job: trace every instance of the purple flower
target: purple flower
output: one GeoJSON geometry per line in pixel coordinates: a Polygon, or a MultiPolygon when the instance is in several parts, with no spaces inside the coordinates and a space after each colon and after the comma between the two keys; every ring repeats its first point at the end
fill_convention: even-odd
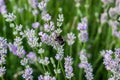
{"type": "Polygon", "coordinates": [[[37,16],[39,12],[37,11],[39,10],[34,9],[36,10],[32,10],[32,14],[35,16],[37,16]]]}
{"type": "Polygon", "coordinates": [[[41,75],[38,77],[38,80],[56,80],[55,77],[52,77],[48,75],[45,76],[41,75]]]}
{"type": "Polygon", "coordinates": [[[67,34],[67,40],[66,40],[68,44],[69,45],[73,45],[75,41],[76,37],[74,33],[71,32],[67,34]]]}
{"type": "Polygon", "coordinates": [[[110,80],[119,80],[114,78],[114,77],[107,79],[110,80]]]}
{"type": "Polygon", "coordinates": [[[0,0],[0,6],[4,4],[4,0],[0,0]]]}
{"type": "Polygon", "coordinates": [[[32,24],[33,29],[34,28],[38,28],[40,25],[40,23],[38,22],[36,22],[32,24]]]}
{"type": "Polygon", "coordinates": [[[1,77],[5,74],[6,70],[5,67],[0,67],[0,77],[1,77]]]}
{"type": "Polygon", "coordinates": [[[38,0],[29,0],[29,2],[33,8],[37,8],[38,2],[38,0]]]}
{"type": "MultiPolygon", "coordinates": [[[[104,59],[103,58],[104,62],[103,61],[104,64],[106,69],[110,71],[111,72],[113,72],[111,73],[116,75],[114,76],[113,74],[113,77],[117,78],[114,80],[119,80],[120,78],[118,77],[120,73],[120,66],[119,68],[120,64],[120,50],[118,47],[117,50],[116,48],[114,52],[111,50],[107,50],[103,52],[104,54],[105,55],[102,55],[104,59]],[[106,53],[104,53],[104,52],[105,52],[106,53]]],[[[110,79],[109,77],[109,80],[112,80],[112,78],[110,79]]]]}
{"type": "Polygon", "coordinates": [[[45,23],[47,24],[44,24],[44,30],[48,32],[50,31],[50,27],[49,24],[45,23]]]}
{"type": "Polygon", "coordinates": [[[93,80],[93,72],[92,74],[93,70],[92,65],[88,63],[88,61],[86,55],[86,50],[81,50],[80,54],[80,58],[81,62],[78,66],[80,67],[78,68],[83,68],[85,73],[87,74],[85,76],[87,80],[93,80]]]}
{"type": "Polygon", "coordinates": [[[119,7],[120,7],[120,0],[116,0],[116,6],[119,7]]]}
{"type": "Polygon", "coordinates": [[[41,36],[43,35],[43,32],[39,32],[38,35],[41,36]]]}
{"type": "Polygon", "coordinates": [[[102,13],[101,18],[100,17],[101,24],[103,24],[107,21],[108,17],[107,12],[103,12],[105,13],[102,13]]]}
{"type": "Polygon", "coordinates": [[[3,54],[7,53],[7,43],[6,39],[5,39],[2,37],[0,37],[0,53],[3,54]]]}
{"type": "Polygon", "coordinates": [[[72,78],[74,74],[73,75],[73,70],[72,66],[73,62],[72,60],[74,60],[69,56],[68,55],[65,59],[64,68],[65,66],[66,77],[67,79],[71,79],[72,78]]]}
{"type": "Polygon", "coordinates": [[[116,8],[110,8],[109,11],[109,16],[114,19],[116,19],[119,13],[119,12],[118,8],[114,7],[116,8]]]}
{"type": "Polygon", "coordinates": [[[18,48],[16,48],[18,47],[12,44],[9,44],[9,50],[14,54],[16,54],[18,48]]]}
{"type": "Polygon", "coordinates": [[[85,66],[83,64],[79,63],[78,66],[79,68],[83,68],[85,66]]]}
{"type": "Polygon", "coordinates": [[[79,23],[78,26],[77,30],[78,29],[79,30],[86,30],[87,28],[87,24],[79,23]]]}
{"type": "Polygon", "coordinates": [[[87,18],[85,17],[81,19],[81,23],[79,23],[77,28],[80,32],[78,36],[79,40],[82,42],[87,42],[88,40],[88,34],[87,30],[88,26],[87,18]]]}
{"type": "Polygon", "coordinates": [[[21,58],[26,54],[25,49],[24,51],[23,46],[18,46],[11,44],[7,45],[9,46],[9,50],[15,55],[16,55],[21,58]]]}
{"type": "Polygon", "coordinates": [[[59,53],[58,54],[57,53],[55,57],[56,59],[57,60],[62,60],[63,58],[63,54],[59,53]]]}
{"type": "Polygon", "coordinates": [[[81,19],[81,23],[79,23],[77,29],[80,30],[87,30],[88,26],[87,18],[85,17],[81,19]]]}
{"type": "Polygon", "coordinates": [[[28,59],[31,61],[36,61],[37,58],[35,53],[33,52],[29,52],[29,54],[27,54],[28,59]]]}
{"type": "Polygon", "coordinates": [[[42,33],[41,40],[42,42],[46,42],[47,41],[49,36],[45,33],[43,35],[42,33]]]}
{"type": "Polygon", "coordinates": [[[51,16],[47,13],[45,13],[47,14],[43,13],[42,18],[44,21],[48,21],[51,20],[51,16]]]}
{"type": "Polygon", "coordinates": [[[115,50],[115,54],[119,56],[120,58],[120,48],[116,48],[115,50]]]}
{"type": "Polygon", "coordinates": [[[44,24],[44,30],[47,32],[53,31],[54,29],[54,24],[51,20],[50,24],[46,24],[48,23],[44,24]]]}
{"type": "Polygon", "coordinates": [[[38,8],[43,11],[46,9],[46,4],[48,4],[44,1],[40,1],[42,2],[38,3],[38,8]]]}
{"type": "Polygon", "coordinates": [[[4,0],[0,0],[0,13],[3,14],[7,12],[6,10],[6,6],[5,5],[4,0]]]}
{"type": "Polygon", "coordinates": [[[79,35],[78,36],[81,42],[87,42],[88,40],[88,32],[86,31],[81,31],[79,35]]]}
{"type": "Polygon", "coordinates": [[[44,80],[44,76],[42,75],[41,74],[38,78],[38,80],[44,80]]]}
{"type": "Polygon", "coordinates": [[[28,80],[32,80],[33,76],[32,75],[33,72],[32,67],[31,69],[28,65],[24,72],[22,76],[24,79],[28,80]]]}
{"type": "Polygon", "coordinates": [[[7,6],[3,5],[1,6],[0,7],[0,12],[1,14],[5,14],[7,11],[6,12],[6,7],[7,6]]]}

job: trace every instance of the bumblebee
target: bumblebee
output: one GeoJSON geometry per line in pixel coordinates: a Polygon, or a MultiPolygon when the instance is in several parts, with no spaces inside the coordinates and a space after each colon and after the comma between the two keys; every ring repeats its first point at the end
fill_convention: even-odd
{"type": "Polygon", "coordinates": [[[59,45],[64,45],[65,42],[64,41],[61,35],[57,36],[56,35],[55,41],[57,41],[59,45]]]}

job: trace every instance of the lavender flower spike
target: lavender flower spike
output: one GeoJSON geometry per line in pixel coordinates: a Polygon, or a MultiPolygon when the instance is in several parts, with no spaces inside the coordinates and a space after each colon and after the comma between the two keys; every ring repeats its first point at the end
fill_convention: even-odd
{"type": "Polygon", "coordinates": [[[40,25],[40,23],[38,22],[36,22],[32,24],[33,29],[34,28],[38,28],[40,25]]]}
{"type": "Polygon", "coordinates": [[[66,78],[69,79],[70,79],[74,76],[73,71],[72,65],[73,63],[73,59],[69,56],[68,55],[65,59],[64,68],[65,66],[66,78]]]}

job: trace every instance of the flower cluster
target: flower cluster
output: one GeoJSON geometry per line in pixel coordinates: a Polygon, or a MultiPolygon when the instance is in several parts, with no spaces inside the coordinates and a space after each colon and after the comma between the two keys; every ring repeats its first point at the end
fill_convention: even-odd
{"type": "Polygon", "coordinates": [[[27,66],[22,76],[24,79],[29,80],[33,80],[33,79],[32,72],[33,74],[33,69],[28,66],[27,66]]]}
{"type": "MultiPolygon", "coordinates": [[[[19,24],[21,25],[15,25],[14,23],[10,23],[10,27],[15,30],[13,30],[13,35],[16,35],[14,36],[19,35],[22,37],[23,37],[23,33],[24,34],[22,30],[23,29],[23,25],[19,24]]],[[[20,38],[20,40],[21,40],[21,39],[20,38]]]]}
{"type": "Polygon", "coordinates": [[[86,74],[85,76],[87,80],[93,80],[93,69],[91,65],[90,63],[89,65],[86,55],[86,51],[85,50],[81,50],[80,53],[80,59],[81,63],[79,64],[79,68],[83,68],[86,74]]]}
{"type": "Polygon", "coordinates": [[[27,39],[27,41],[30,47],[34,48],[39,46],[38,40],[38,36],[37,38],[36,35],[35,30],[31,29],[28,29],[24,31],[25,35],[25,36],[27,39]]]}
{"type": "Polygon", "coordinates": [[[47,2],[48,4],[49,0],[42,0],[39,4],[38,2],[38,7],[41,11],[45,11],[46,10],[47,2]]]}
{"type": "Polygon", "coordinates": [[[66,78],[69,79],[70,79],[74,76],[73,71],[72,65],[73,63],[73,58],[72,58],[69,56],[68,55],[65,59],[64,67],[65,67],[66,78]]]}
{"type": "Polygon", "coordinates": [[[43,54],[44,53],[44,49],[42,48],[41,47],[38,51],[39,54],[43,54]]]}
{"type": "Polygon", "coordinates": [[[88,34],[87,30],[88,26],[87,17],[85,17],[81,19],[81,23],[79,23],[77,28],[80,32],[78,35],[79,40],[82,42],[87,42],[88,40],[88,34]]]}
{"type": "Polygon", "coordinates": [[[5,14],[4,17],[5,17],[7,22],[11,22],[15,20],[16,18],[16,16],[12,13],[7,13],[9,14],[5,14]]]}
{"type": "Polygon", "coordinates": [[[111,20],[109,21],[109,25],[112,27],[112,33],[115,36],[119,38],[120,37],[120,32],[118,27],[120,25],[119,23],[119,20],[118,19],[120,18],[118,16],[120,15],[120,12],[119,9],[120,9],[120,5],[117,5],[117,4],[119,4],[120,1],[119,0],[116,0],[116,6],[114,8],[110,8],[110,10],[109,10],[109,14],[111,18],[111,20]],[[118,1],[119,1],[119,2],[118,1]]]}
{"type": "Polygon", "coordinates": [[[45,65],[47,66],[50,62],[48,57],[46,57],[43,59],[39,58],[38,61],[40,64],[45,65]]]}
{"type": "Polygon", "coordinates": [[[30,63],[35,63],[37,61],[37,57],[35,53],[34,52],[30,52],[25,56],[27,56],[27,60],[28,59],[30,63]]]}
{"type": "Polygon", "coordinates": [[[67,36],[67,41],[68,45],[73,45],[75,41],[74,39],[76,39],[75,34],[74,35],[71,31],[71,33],[68,33],[67,36]]]}
{"type": "Polygon", "coordinates": [[[104,11],[101,16],[101,20],[100,18],[101,22],[101,24],[103,24],[107,22],[109,25],[110,26],[112,27],[112,35],[118,38],[120,37],[120,32],[118,26],[120,25],[119,22],[120,8],[120,3],[119,5],[120,1],[120,0],[116,0],[114,3],[114,0],[102,0],[102,1],[104,5],[104,11]],[[115,6],[108,8],[111,4],[114,4],[115,6]]]}
{"type": "Polygon", "coordinates": [[[101,0],[103,3],[103,7],[105,7],[110,4],[114,2],[114,0],[101,0]]]}
{"type": "Polygon", "coordinates": [[[6,71],[5,66],[1,66],[4,65],[6,63],[6,59],[5,59],[7,52],[7,43],[6,39],[5,39],[2,37],[0,37],[0,77],[2,77],[5,73],[6,71]]]}
{"type": "Polygon", "coordinates": [[[43,33],[39,34],[41,35],[41,41],[46,44],[52,46],[57,52],[57,53],[61,54],[60,55],[64,53],[63,45],[61,45],[58,43],[60,42],[55,40],[56,36],[57,36],[55,32],[52,32],[49,36],[47,33],[43,33]]]}
{"type": "Polygon", "coordinates": [[[0,37],[0,54],[3,55],[7,53],[7,43],[6,39],[5,39],[2,37],[0,37]]]}
{"type": "Polygon", "coordinates": [[[30,5],[33,7],[31,8],[37,8],[38,2],[38,0],[28,0],[30,5]]]}
{"type": "Polygon", "coordinates": [[[7,13],[6,6],[4,2],[4,0],[0,0],[0,13],[3,15],[7,13]]]}
{"type": "Polygon", "coordinates": [[[116,48],[114,52],[111,50],[105,50],[101,51],[101,55],[103,56],[104,60],[104,62],[103,62],[105,66],[106,69],[112,72],[112,78],[110,80],[114,77],[116,80],[119,80],[120,78],[119,79],[120,73],[120,66],[119,68],[120,64],[120,49],[118,48],[116,48]]]}
{"type": "Polygon", "coordinates": [[[40,25],[40,23],[38,22],[36,22],[32,24],[33,29],[34,28],[38,28],[40,25]]]}
{"type": "Polygon", "coordinates": [[[107,22],[108,16],[106,10],[105,12],[101,14],[101,16],[100,20],[101,24],[103,24],[107,22]]]}
{"type": "Polygon", "coordinates": [[[51,19],[51,17],[48,13],[44,12],[42,14],[42,19],[45,21],[50,21],[51,19]]]}
{"type": "Polygon", "coordinates": [[[16,37],[14,40],[14,43],[13,44],[11,43],[8,44],[9,49],[13,54],[18,56],[18,57],[22,58],[26,53],[22,45],[22,39],[20,37],[16,37]]]}
{"type": "Polygon", "coordinates": [[[20,62],[22,66],[26,66],[28,63],[28,59],[27,58],[23,58],[20,62]]]}
{"type": "Polygon", "coordinates": [[[51,77],[49,73],[47,72],[46,72],[44,77],[44,75],[40,75],[38,78],[38,80],[56,80],[56,78],[55,77],[51,77]]]}
{"type": "Polygon", "coordinates": [[[58,53],[58,55],[57,53],[55,57],[56,59],[57,60],[62,60],[64,56],[62,53],[58,53]]]}
{"type": "MultiPolygon", "coordinates": [[[[44,30],[47,32],[53,31],[55,29],[54,24],[51,20],[49,24],[48,23],[44,24],[44,30]]],[[[48,19],[48,18],[47,17],[47,19],[48,19]]]]}
{"type": "Polygon", "coordinates": [[[63,23],[64,19],[64,18],[63,14],[58,14],[57,25],[59,27],[61,27],[63,23]]]}
{"type": "Polygon", "coordinates": [[[38,4],[38,8],[42,11],[41,15],[43,20],[46,21],[50,21],[51,19],[51,15],[50,17],[49,12],[48,14],[46,9],[47,5],[47,2],[48,4],[49,0],[43,0],[39,3],[38,4]]]}
{"type": "Polygon", "coordinates": [[[28,0],[28,1],[31,6],[30,10],[34,16],[38,15],[38,9],[37,11],[38,4],[38,0],[28,0]],[[32,8],[32,9],[31,10],[31,8],[32,8]]]}
{"type": "Polygon", "coordinates": [[[8,46],[10,51],[15,55],[21,58],[26,54],[26,50],[25,52],[23,45],[22,44],[23,37],[24,39],[23,34],[24,34],[22,30],[23,28],[24,27],[20,24],[21,25],[15,25],[15,24],[11,22],[10,25],[10,26],[13,30],[14,28],[13,33],[16,37],[15,36],[14,41],[13,43],[9,43],[8,46]],[[16,35],[17,35],[18,36],[16,36],[16,35]]]}

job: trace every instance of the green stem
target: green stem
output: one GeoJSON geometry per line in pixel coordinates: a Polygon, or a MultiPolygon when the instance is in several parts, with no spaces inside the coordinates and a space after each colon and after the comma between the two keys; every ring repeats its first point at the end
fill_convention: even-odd
{"type": "Polygon", "coordinates": [[[48,65],[47,67],[47,68],[50,73],[52,77],[53,75],[48,65]]]}
{"type": "Polygon", "coordinates": [[[78,61],[79,60],[79,56],[80,48],[82,48],[81,41],[79,44],[79,39],[77,39],[77,49],[76,47],[77,51],[75,63],[76,66],[78,61]]]}
{"type": "Polygon", "coordinates": [[[109,26],[108,31],[107,35],[108,33],[108,35],[106,39],[106,43],[107,47],[108,50],[111,46],[107,45],[109,44],[111,39],[111,35],[109,34],[111,34],[111,30],[109,26]]]}
{"type": "Polygon", "coordinates": [[[44,72],[41,68],[37,62],[36,64],[35,64],[37,68],[38,68],[41,73],[45,73],[44,72]]]}
{"type": "Polygon", "coordinates": [[[62,66],[62,63],[60,61],[60,66],[62,70],[65,80],[67,80],[65,74],[64,70],[62,66]]]}
{"type": "Polygon", "coordinates": [[[82,69],[80,69],[79,74],[79,80],[82,80],[82,69]]]}
{"type": "Polygon", "coordinates": [[[84,16],[82,14],[82,13],[78,7],[77,10],[77,15],[80,17],[84,16]]]}
{"type": "Polygon", "coordinates": [[[83,43],[82,48],[83,49],[85,49],[86,43],[83,43]]]}
{"type": "MultiPolygon", "coordinates": [[[[58,71],[59,67],[60,61],[58,61],[57,68],[58,71]]],[[[58,80],[60,80],[60,76],[59,78],[58,74],[56,74],[56,80],[58,77],[58,80]]]]}
{"type": "Polygon", "coordinates": [[[3,76],[2,75],[1,80],[4,80],[3,76]]]}
{"type": "Polygon", "coordinates": [[[71,31],[73,31],[76,27],[75,28],[75,24],[77,21],[78,17],[74,17],[74,19],[72,25],[71,31]]]}
{"type": "Polygon", "coordinates": [[[88,13],[89,9],[89,0],[86,0],[85,9],[86,11],[86,15],[88,19],[89,17],[89,11],[88,13]]]}
{"type": "Polygon", "coordinates": [[[70,56],[72,56],[72,46],[70,46],[70,56]]]}
{"type": "Polygon", "coordinates": [[[34,22],[38,21],[37,20],[37,16],[35,14],[34,18],[34,22]]]}
{"type": "Polygon", "coordinates": [[[98,79],[97,78],[101,70],[102,70],[104,66],[105,65],[101,64],[98,69],[96,73],[95,72],[96,76],[95,74],[94,79],[98,79]]]}
{"type": "Polygon", "coordinates": [[[46,70],[43,64],[42,66],[44,70],[45,73],[46,71],[46,70]]]}
{"type": "Polygon", "coordinates": [[[102,58],[99,54],[99,56],[95,62],[94,61],[93,68],[96,66],[97,66],[97,64],[101,59],[102,58]]]}
{"type": "MultiPolygon", "coordinates": [[[[42,66],[45,72],[46,72],[45,66],[42,64],[42,66]]],[[[42,60],[43,59],[43,55],[41,55],[42,60]]]]}
{"type": "Polygon", "coordinates": [[[5,19],[3,17],[3,25],[4,37],[6,37],[6,30],[5,19]]]}

